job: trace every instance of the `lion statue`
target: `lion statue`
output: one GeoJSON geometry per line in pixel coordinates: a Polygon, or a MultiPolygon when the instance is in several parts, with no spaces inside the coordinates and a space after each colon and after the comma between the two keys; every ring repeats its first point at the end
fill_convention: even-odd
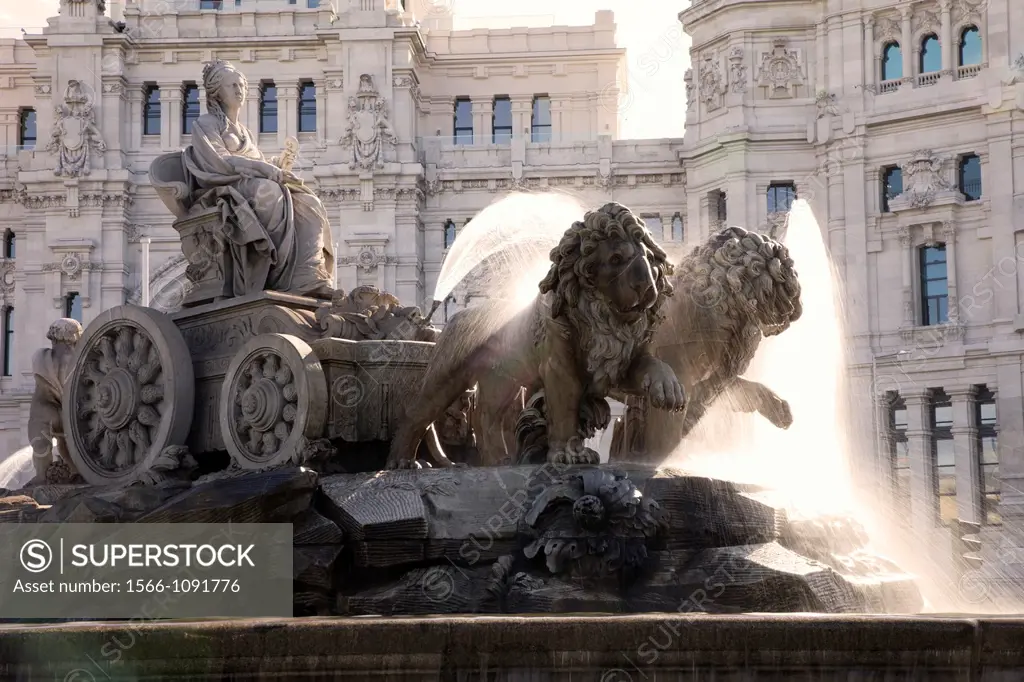
{"type": "MultiPolygon", "coordinates": [[[[669,366],[651,355],[647,349],[662,319],[661,309],[673,290],[668,280],[672,266],[642,221],[622,204],[609,203],[572,224],[550,254],[552,263],[534,301],[516,315],[506,314],[500,301],[488,301],[453,315],[438,339],[419,394],[394,437],[388,461],[389,468],[418,466],[414,457],[424,436],[435,438],[433,423],[467,390],[477,385],[474,426],[482,465],[506,458],[505,431],[501,426],[509,407],[525,386],[545,388],[549,463],[595,463],[598,454],[585,448],[578,435],[581,402],[606,397],[613,391],[645,396],[655,408],[680,411],[686,403],[682,387],[669,366]]],[[[451,463],[437,456],[435,445],[429,449],[442,466],[451,463]]]]}
{"type": "Polygon", "coordinates": [[[766,386],[739,376],[747,369],[763,337],[779,335],[801,316],[800,287],[794,265],[785,246],[769,237],[737,227],[729,227],[713,235],[706,243],[697,247],[679,264],[672,282],[677,292],[666,310],[666,321],[657,331],[652,346],[653,352],[671,366],[687,392],[688,402],[682,418],[648,409],[642,398],[628,397],[626,417],[614,426],[611,459],[659,463],[668,457],[692,430],[715,400],[725,396],[734,410],[760,413],[778,428],[788,428],[793,421],[788,403],[766,386]]]}

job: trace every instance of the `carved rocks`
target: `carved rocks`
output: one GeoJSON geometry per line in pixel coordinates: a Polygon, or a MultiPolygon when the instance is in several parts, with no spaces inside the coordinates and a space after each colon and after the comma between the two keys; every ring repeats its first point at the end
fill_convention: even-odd
{"type": "Polygon", "coordinates": [[[233,358],[226,374],[220,402],[220,423],[226,448],[237,466],[249,470],[263,470],[291,463],[301,464],[309,441],[319,439],[323,434],[328,408],[328,394],[326,380],[319,361],[310,346],[297,337],[284,334],[263,334],[250,340],[233,358]]]}
{"type": "Polygon", "coordinates": [[[140,473],[152,469],[167,447],[184,445],[191,427],[194,385],[192,362],[182,336],[168,316],[149,308],[120,306],[104,312],[90,325],[76,348],[73,373],[63,388],[63,424],[71,461],[87,482],[95,484],[125,484],[139,480],[140,473]]]}
{"type": "Polygon", "coordinates": [[[725,88],[725,84],[717,54],[711,53],[705,53],[699,69],[699,86],[700,98],[709,112],[719,109],[722,105],[725,88]]]}
{"type": "Polygon", "coordinates": [[[522,551],[529,560],[541,554],[551,574],[573,573],[597,576],[639,568],[647,558],[647,544],[668,522],[667,516],[656,502],[643,496],[625,473],[605,469],[589,468],[569,473],[555,480],[538,494],[524,519],[526,525],[537,535],[522,551]]]}
{"type": "Polygon", "coordinates": [[[788,98],[796,96],[796,87],[805,83],[805,78],[800,62],[800,56],[797,50],[789,49],[787,39],[781,36],[773,41],[773,50],[763,53],[757,76],[758,83],[767,89],[767,95],[771,98],[788,98]]]}
{"type": "Polygon", "coordinates": [[[352,157],[349,163],[351,169],[371,170],[383,168],[385,152],[393,149],[396,139],[390,124],[386,99],[380,96],[373,82],[372,75],[362,74],[356,96],[349,98],[346,129],[339,143],[352,151],[352,157]]]}
{"type": "Polygon", "coordinates": [[[55,120],[51,137],[46,149],[55,153],[57,162],[54,173],[57,177],[75,178],[91,174],[91,152],[103,152],[106,148],[95,122],[92,99],[86,90],[86,86],[77,80],[70,80],[64,94],[64,102],[55,108],[55,120]]]}

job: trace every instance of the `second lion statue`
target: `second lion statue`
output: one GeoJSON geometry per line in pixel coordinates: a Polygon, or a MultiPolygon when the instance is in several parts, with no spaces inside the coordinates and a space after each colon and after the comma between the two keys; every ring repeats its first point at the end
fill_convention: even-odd
{"type": "Polygon", "coordinates": [[[678,411],[686,407],[683,388],[670,367],[650,354],[648,348],[662,319],[662,307],[673,291],[668,279],[673,270],[666,255],[637,216],[621,204],[609,203],[573,224],[551,252],[551,266],[532,305],[501,323],[501,302],[489,302],[458,312],[443,329],[423,380],[420,395],[392,441],[388,468],[417,466],[415,456],[425,432],[463,392],[477,385],[478,447],[484,462],[505,451],[499,419],[521,387],[544,387],[547,397],[548,461],[556,463],[596,463],[597,453],[584,447],[579,435],[580,407],[584,398],[605,398],[613,391],[645,396],[655,408],[678,411]]]}

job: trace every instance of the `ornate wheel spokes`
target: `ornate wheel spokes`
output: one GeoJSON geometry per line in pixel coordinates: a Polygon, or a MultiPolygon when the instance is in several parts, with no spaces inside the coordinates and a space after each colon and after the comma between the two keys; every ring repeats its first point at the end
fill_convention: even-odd
{"type": "Polygon", "coordinates": [[[84,388],[76,415],[83,429],[85,444],[90,451],[99,451],[99,464],[105,470],[119,472],[132,468],[144,458],[152,444],[162,416],[165,389],[159,353],[148,334],[140,328],[132,325],[123,325],[110,330],[94,342],[85,357],[80,379],[84,388]]]}
{"type": "Polygon", "coordinates": [[[297,410],[298,391],[293,379],[292,371],[281,357],[272,351],[266,351],[251,358],[239,374],[238,397],[234,406],[234,426],[238,442],[244,445],[249,455],[256,459],[272,457],[290,437],[297,410]]]}

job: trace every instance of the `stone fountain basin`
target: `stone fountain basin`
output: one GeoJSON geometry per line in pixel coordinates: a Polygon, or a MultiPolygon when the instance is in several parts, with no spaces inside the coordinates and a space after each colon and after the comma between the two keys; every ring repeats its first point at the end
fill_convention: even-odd
{"type": "Polygon", "coordinates": [[[47,486],[10,493],[0,501],[0,522],[294,522],[295,615],[618,612],[737,613],[744,612],[915,613],[923,607],[914,579],[886,559],[869,554],[857,523],[848,519],[789,519],[783,506],[773,502],[770,490],[643,465],[556,468],[544,465],[320,475],[306,468],[289,468],[171,486],[136,486],[120,489],[85,486],[47,486]],[[626,474],[630,494],[656,506],[662,519],[655,533],[638,512],[612,534],[591,532],[573,523],[574,504],[545,506],[563,512],[535,515],[540,499],[585,469],[609,482],[614,473],[626,474]],[[618,538],[631,561],[618,566],[612,559],[618,538]],[[552,564],[552,545],[566,557],[560,566],[552,564]],[[567,547],[591,548],[575,559],[567,547]],[[530,553],[540,538],[542,550],[530,553]]]}

